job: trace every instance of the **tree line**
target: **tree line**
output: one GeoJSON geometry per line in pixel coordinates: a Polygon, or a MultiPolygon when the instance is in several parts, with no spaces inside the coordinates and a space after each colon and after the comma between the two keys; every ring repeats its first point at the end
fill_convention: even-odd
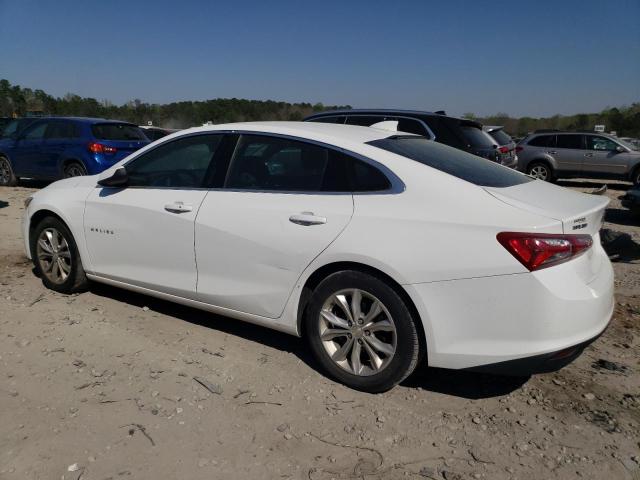
{"type": "MultiPolygon", "coordinates": [[[[152,104],[136,99],[121,105],[116,105],[109,101],[69,94],[59,97],[52,96],[40,89],[23,88],[3,78],[0,82],[0,116],[50,115],[63,116],[85,116],[124,120],[141,125],[151,122],[155,125],[167,128],[184,128],[199,125],[206,122],[221,123],[260,120],[300,120],[314,112],[351,106],[326,106],[321,103],[295,103],[239,99],[235,98],[174,102],[166,104],[152,104]]],[[[640,101],[628,106],[608,108],[598,113],[581,113],[573,115],[557,115],[539,118],[529,117],[514,118],[503,112],[482,118],[468,112],[464,117],[477,120],[486,125],[504,125],[506,131],[513,135],[521,136],[538,129],[583,130],[593,130],[595,125],[605,125],[606,131],[616,131],[619,136],[640,137],[640,101]]]]}

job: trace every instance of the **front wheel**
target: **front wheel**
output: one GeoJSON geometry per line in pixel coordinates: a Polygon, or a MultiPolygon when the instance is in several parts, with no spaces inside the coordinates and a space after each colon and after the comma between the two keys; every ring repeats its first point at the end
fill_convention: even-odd
{"type": "Polygon", "coordinates": [[[17,179],[13,171],[10,161],[5,157],[0,156],[0,186],[15,186],[17,183],[17,179]]]}
{"type": "Polygon", "coordinates": [[[55,217],[47,217],[36,226],[31,236],[31,251],[37,275],[41,277],[44,285],[48,288],[61,293],[72,293],[84,290],[89,285],[86,277],[74,238],[66,225],[59,219],[55,217]]]}
{"type": "Polygon", "coordinates": [[[419,341],[415,323],[409,310],[400,296],[386,283],[377,277],[357,271],[341,271],[331,275],[321,282],[312,294],[305,316],[305,334],[315,357],[326,372],[332,377],[352,388],[373,393],[389,390],[410,375],[417,365],[419,354],[419,341]]]}

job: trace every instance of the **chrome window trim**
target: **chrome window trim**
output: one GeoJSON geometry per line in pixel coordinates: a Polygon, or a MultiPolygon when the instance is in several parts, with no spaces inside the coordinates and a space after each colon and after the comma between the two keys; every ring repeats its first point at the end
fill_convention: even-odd
{"type": "MultiPolygon", "coordinates": [[[[268,132],[245,130],[216,130],[193,132],[168,139],[143,152],[139,153],[122,165],[124,167],[142,156],[162,146],[171,142],[194,136],[215,135],[227,135],[231,134],[244,135],[268,136],[312,144],[351,156],[381,171],[392,187],[384,190],[349,192],[351,191],[302,191],[280,190],[248,189],[233,189],[225,187],[166,187],[132,186],[127,188],[145,189],[184,190],[227,191],[237,191],[257,193],[294,194],[319,195],[369,195],[398,194],[404,192],[406,187],[402,180],[386,166],[372,159],[352,151],[330,144],[298,136],[268,132]]],[[[226,175],[228,176],[235,153],[237,142],[228,164],[226,175]]],[[[99,186],[97,188],[109,188],[99,186]]]]}

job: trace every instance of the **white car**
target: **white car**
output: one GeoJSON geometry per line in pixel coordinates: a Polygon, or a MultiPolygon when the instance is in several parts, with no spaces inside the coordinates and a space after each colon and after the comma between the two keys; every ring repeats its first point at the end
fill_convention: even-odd
{"type": "Polygon", "coordinates": [[[60,180],[34,194],[28,203],[23,224],[26,251],[47,288],[66,293],[82,290],[91,279],[306,337],[315,356],[328,375],[354,388],[374,392],[388,390],[408,376],[418,363],[438,367],[510,372],[545,371],[565,365],[606,328],[613,311],[613,269],[598,240],[606,200],[552,185],[466,153],[417,136],[365,127],[316,123],[262,122],[208,126],[177,132],[138,151],[99,175],[60,180]]]}

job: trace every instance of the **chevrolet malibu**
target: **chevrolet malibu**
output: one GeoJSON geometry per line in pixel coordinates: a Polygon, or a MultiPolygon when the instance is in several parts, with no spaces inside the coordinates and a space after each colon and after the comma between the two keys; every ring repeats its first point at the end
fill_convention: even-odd
{"type": "Polygon", "coordinates": [[[573,360],[608,324],[613,310],[613,272],[598,239],[606,200],[545,183],[489,161],[417,136],[365,127],[317,123],[265,122],[208,126],[175,133],[137,151],[97,176],[74,177],[53,183],[29,198],[22,226],[26,250],[45,286],[64,294],[83,290],[90,281],[106,283],[242,320],[303,337],[325,373],[350,387],[371,392],[385,391],[405,379],[418,365],[510,373],[528,373],[554,370],[573,360]]]}

